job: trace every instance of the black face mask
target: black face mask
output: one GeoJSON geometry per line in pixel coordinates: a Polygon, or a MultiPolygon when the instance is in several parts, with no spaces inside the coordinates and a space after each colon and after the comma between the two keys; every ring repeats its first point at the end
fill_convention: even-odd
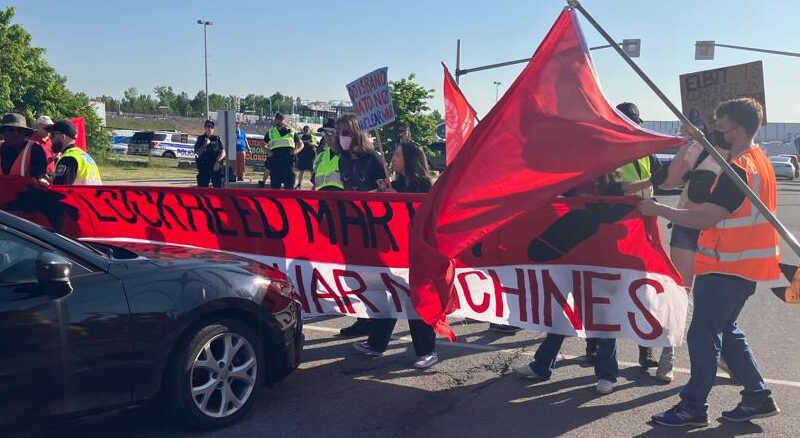
{"type": "Polygon", "coordinates": [[[724,138],[724,133],[716,129],[712,134],[713,135],[712,142],[714,145],[719,147],[725,150],[730,150],[733,145],[724,138]]]}

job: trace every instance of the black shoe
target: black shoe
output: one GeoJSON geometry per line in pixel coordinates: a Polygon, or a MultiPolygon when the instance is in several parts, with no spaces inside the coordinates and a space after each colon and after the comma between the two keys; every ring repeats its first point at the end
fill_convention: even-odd
{"type": "Polygon", "coordinates": [[[755,405],[751,404],[740,403],[732,410],[722,412],[722,418],[728,421],[735,422],[744,422],[760,418],[767,418],[779,414],[780,410],[775,403],[771,396],[760,403],[755,405]]]}
{"type": "Polygon", "coordinates": [[[522,328],[507,325],[495,324],[490,323],[489,328],[490,331],[502,334],[508,335],[512,335],[517,333],[522,328]]]}
{"type": "Polygon", "coordinates": [[[359,319],[354,323],[350,326],[340,329],[339,336],[350,337],[354,337],[365,336],[369,335],[368,325],[366,321],[359,319]]]}
{"type": "Polygon", "coordinates": [[[265,187],[265,183],[263,180],[258,182],[258,186],[259,188],[263,188],[265,187]]]}
{"type": "Polygon", "coordinates": [[[654,368],[658,366],[658,362],[654,356],[653,349],[649,347],[645,347],[639,346],[639,363],[644,369],[650,368],[654,368]]]}

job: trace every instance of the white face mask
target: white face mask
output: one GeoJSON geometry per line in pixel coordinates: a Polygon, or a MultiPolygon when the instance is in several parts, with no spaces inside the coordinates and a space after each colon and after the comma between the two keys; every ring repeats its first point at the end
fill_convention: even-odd
{"type": "Polygon", "coordinates": [[[339,141],[341,146],[343,150],[349,150],[350,147],[352,142],[352,137],[346,136],[339,136],[339,141]]]}

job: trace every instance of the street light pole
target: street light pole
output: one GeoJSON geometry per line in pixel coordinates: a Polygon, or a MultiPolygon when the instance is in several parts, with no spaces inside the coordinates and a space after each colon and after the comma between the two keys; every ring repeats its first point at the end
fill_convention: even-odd
{"type": "Polygon", "coordinates": [[[501,84],[502,83],[498,81],[494,81],[493,84],[495,85],[496,89],[496,97],[495,101],[497,104],[499,97],[499,87],[501,84]]]}
{"type": "Polygon", "coordinates": [[[204,35],[204,54],[205,80],[206,114],[206,119],[210,118],[209,102],[208,81],[208,75],[207,52],[207,27],[214,24],[210,21],[201,20],[197,20],[197,24],[203,25],[204,35]]]}
{"type": "Polygon", "coordinates": [[[720,47],[748,51],[794,57],[800,57],[800,53],[756,48],[717,43],[712,40],[710,41],[696,41],[695,48],[695,60],[714,60],[714,47],[720,47]]]}

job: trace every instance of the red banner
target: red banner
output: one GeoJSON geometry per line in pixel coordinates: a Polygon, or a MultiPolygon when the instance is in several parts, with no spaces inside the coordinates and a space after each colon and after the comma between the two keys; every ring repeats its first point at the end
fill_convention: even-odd
{"type": "MultiPolygon", "coordinates": [[[[28,182],[4,178],[0,208],[74,237],[111,242],[139,251],[153,252],[153,243],[163,242],[193,248],[215,249],[275,265],[294,280],[307,314],[346,314],[355,316],[417,318],[409,299],[409,227],[423,195],[383,193],[358,193],[150,187],[42,187],[28,182]]],[[[455,315],[568,335],[631,338],[644,345],[679,345],[687,304],[686,294],[661,245],[655,219],[639,216],[634,198],[572,198],[560,200],[520,218],[471,247],[457,258],[455,280],[460,309],[455,315]]],[[[162,255],[178,256],[173,249],[162,255]]]]}
{"type": "Polygon", "coordinates": [[[79,148],[85,151],[87,150],[87,141],[85,125],[85,117],[81,116],[70,120],[76,126],[77,134],[75,140],[75,145],[79,148]]]}
{"type": "Polygon", "coordinates": [[[472,132],[477,122],[477,114],[466,99],[447,68],[443,62],[444,74],[443,90],[445,105],[446,141],[446,164],[449,165],[458,153],[465,142],[472,132]]]}

